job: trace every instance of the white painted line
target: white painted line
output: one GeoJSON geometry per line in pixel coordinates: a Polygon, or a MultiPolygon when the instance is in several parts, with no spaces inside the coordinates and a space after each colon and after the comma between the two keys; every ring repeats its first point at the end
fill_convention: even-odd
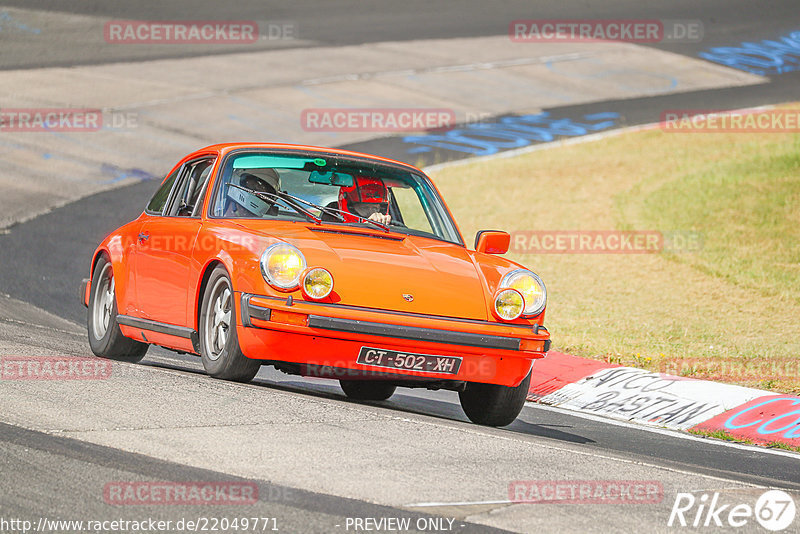
{"type": "MultiPolygon", "coordinates": [[[[591,55],[583,53],[566,54],[533,58],[521,58],[496,62],[422,68],[375,72],[353,73],[303,80],[297,84],[301,86],[309,86],[346,81],[354,81],[393,76],[413,76],[426,73],[463,72],[481,70],[486,70],[552,62],[559,62],[579,60],[591,55]]],[[[122,111],[132,109],[138,109],[163,105],[237,94],[260,88],[259,85],[248,86],[242,85],[234,88],[221,89],[210,91],[203,91],[186,95],[179,95],[145,101],[131,102],[127,104],[101,108],[103,112],[122,111]]],[[[100,77],[100,75],[93,73],[93,76],[100,77]]]]}
{"type": "Polygon", "coordinates": [[[430,507],[453,506],[487,505],[492,504],[521,504],[508,500],[486,500],[488,501],[458,502],[441,502],[419,503],[415,503],[403,505],[405,507],[430,507]]]}
{"type": "Polygon", "coordinates": [[[50,331],[68,335],[81,337],[85,334],[80,331],[80,326],[77,331],[69,331],[49,326],[41,325],[25,321],[22,321],[7,317],[0,317],[0,323],[4,322],[37,329],[50,331]]]}
{"type": "Polygon", "coordinates": [[[414,76],[429,73],[464,72],[484,70],[490,70],[502,68],[509,68],[518,66],[571,61],[592,57],[592,54],[584,53],[570,53],[565,54],[537,57],[527,57],[489,62],[436,66],[414,69],[408,69],[359,73],[351,73],[304,80],[299,85],[317,85],[329,83],[370,79],[382,77],[414,76]]]}

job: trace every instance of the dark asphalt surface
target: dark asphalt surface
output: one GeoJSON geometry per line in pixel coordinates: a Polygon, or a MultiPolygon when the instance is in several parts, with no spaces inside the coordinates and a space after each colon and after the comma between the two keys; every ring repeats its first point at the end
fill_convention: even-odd
{"type": "MultiPolygon", "coordinates": [[[[251,0],[235,2],[85,1],[63,2],[5,1],[2,5],[33,9],[52,9],[110,18],[165,19],[228,19],[287,20],[299,22],[300,36],[328,46],[377,41],[503,35],[510,20],[521,18],[627,18],[701,19],[706,35],[701,44],[662,44],[654,46],[695,57],[701,49],[769,38],[800,28],[796,2],[682,1],[653,5],[631,0],[599,3],[554,1],[488,2],[469,0],[462,2],[361,2],[351,1],[268,3],[251,0]]],[[[0,291],[76,322],[85,322],[85,310],[77,303],[77,284],[87,273],[91,252],[103,237],[119,225],[137,216],[157,185],[152,181],[94,195],[12,228],[0,238],[0,291]]],[[[76,499],[75,476],[87,478],[81,488],[97,488],[108,480],[144,477],[217,480],[226,476],[34,432],[0,425],[0,463],[4,476],[0,484],[0,510],[33,516],[58,514],[67,519],[76,499]]],[[[528,405],[518,421],[496,433],[519,432],[666,466],[788,488],[800,488],[800,474],[796,459],[687,440],[633,428],[614,426],[528,405]]],[[[662,109],[691,108],[732,108],[800,100],[800,75],[784,74],[763,85],[548,109],[555,116],[579,118],[588,113],[611,110],[620,114],[619,126],[652,122],[662,109]]],[[[205,55],[219,50],[90,46],[64,31],[19,37],[5,25],[0,27],[0,68],[87,64],[148,58],[205,55]]],[[[291,502],[265,503],[259,512],[278,515],[295,531],[330,530],[331,520],[349,515],[387,515],[389,510],[364,503],[293,490],[291,502]]],[[[418,412],[450,419],[465,420],[458,406],[442,393],[401,391],[387,406],[408,413],[418,412]]],[[[459,153],[442,152],[408,155],[407,146],[392,137],[348,147],[419,163],[464,157],[459,153]]],[[[334,382],[328,387],[264,371],[257,381],[267,387],[289,389],[311,395],[341,395],[334,382]]],[[[80,516],[89,517],[92,511],[108,513],[108,507],[97,493],[81,495],[80,516]]],[[[133,518],[162,515],[176,518],[179,512],[163,510],[125,512],[133,518]]],[[[174,355],[175,366],[188,371],[197,369],[197,361],[174,355]]]]}
{"type": "MultiPolygon", "coordinates": [[[[503,0],[487,2],[480,0],[411,0],[400,2],[389,0],[330,0],[323,2],[316,0],[275,1],[241,0],[230,2],[182,0],[167,2],[160,0],[131,1],[122,0],[94,1],[3,0],[1,6],[23,8],[98,17],[104,20],[126,19],[143,20],[231,20],[286,21],[296,23],[299,39],[313,41],[319,45],[331,46],[374,42],[485,36],[507,34],[510,21],[521,19],[623,19],[700,20],[704,27],[703,43],[678,43],[653,45],[676,52],[693,55],[701,48],[730,45],[743,41],[767,39],[798,28],[797,2],[790,0],[770,0],[755,2],[748,0],[681,0],[655,3],[636,0],[609,0],[602,2],[551,0],[503,0]]],[[[59,66],[224,53],[220,46],[107,46],[102,39],[82,34],[82,29],[56,19],[47,26],[23,31],[10,22],[4,23],[0,18],[0,44],[5,52],[0,55],[0,68],[32,68],[44,66],[59,66]]],[[[269,41],[238,48],[243,51],[270,48],[269,41]]]]}
{"type": "MultiPolygon", "coordinates": [[[[14,518],[38,522],[40,517],[52,520],[75,520],[172,521],[174,526],[180,520],[197,521],[201,518],[275,518],[274,526],[281,532],[326,533],[344,530],[347,517],[395,517],[410,518],[413,526],[419,518],[433,516],[273,484],[265,481],[246,479],[212,471],[159,460],[146,456],[21,428],[0,423],[0,516],[7,521],[14,518]],[[129,506],[109,504],[104,500],[104,486],[114,482],[187,482],[256,484],[258,488],[258,503],[243,505],[172,505],[143,505],[129,506]]],[[[456,520],[452,532],[468,533],[508,531],[456,520]]],[[[225,529],[221,532],[271,532],[273,523],[259,519],[259,527],[242,530],[225,529]]],[[[80,532],[80,529],[50,528],[44,532],[80,532]]],[[[188,531],[173,527],[168,531],[188,531]]],[[[111,531],[131,531],[123,528],[111,531]]]]}

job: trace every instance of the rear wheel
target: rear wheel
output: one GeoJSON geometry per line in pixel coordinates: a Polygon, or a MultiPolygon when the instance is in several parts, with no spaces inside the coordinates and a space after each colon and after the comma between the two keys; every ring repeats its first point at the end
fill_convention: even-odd
{"type": "Polygon", "coordinates": [[[347,397],[356,400],[366,400],[381,401],[389,399],[395,392],[397,386],[383,381],[369,380],[340,380],[340,385],[347,397]]]}
{"type": "Polygon", "coordinates": [[[464,391],[459,392],[460,403],[468,418],[474,423],[489,426],[505,426],[513,422],[522,410],[530,387],[531,375],[530,371],[526,378],[517,387],[510,387],[499,385],[479,383],[468,383],[464,391]]]}
{"type": "Polygon", "coordinates": [[[258,372],[261,365],[259,361],[245,357],[240,348],[236,331],[234,296],[231,283],[224,267],[218,266],[213,271],[206,286],[202,302],[199,333],[202,362],[207,373],[216,378],[244,382],[250,381],[258,372]]]}
{"type": "Polygon", "coordinates": [[[112,265],[107,257],[103,254],[96,264],[92,277],[87,318],[89,343],[92,351],[97,356],[109,359],[134,363],[139,362],[144,356],[148,349],[149,345],[126,337],[121,332],[117,319],[118,312],[115,295],[115,280],[112,265]]]}

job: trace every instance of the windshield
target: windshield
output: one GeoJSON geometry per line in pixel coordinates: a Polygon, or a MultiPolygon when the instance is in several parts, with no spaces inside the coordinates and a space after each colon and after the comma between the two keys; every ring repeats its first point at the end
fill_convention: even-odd
{"type": "Polygon", "coordinates": [[[397,167],[372,162],[322,155],[265,152],[235,152],[225,160],[215,191],[210,211],[212,217],[252,219],[300,220],[321,224],[367,227],[388,232],[424,236],[461,244],[461,239],[441,200],[426,177],[397,167]]]}

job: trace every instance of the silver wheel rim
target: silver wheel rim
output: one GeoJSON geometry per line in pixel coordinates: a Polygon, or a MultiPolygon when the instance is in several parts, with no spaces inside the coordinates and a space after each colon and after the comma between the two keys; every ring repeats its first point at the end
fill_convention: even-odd
{"type": "Polygon", "coordinates": [[[115,281],[111,264],[106,264],[100,274],[95,288],[92,326],[93,334],[96,340],[102,340],[105,336],[108,330],[110,323],[115,301],[115,281]]]}
{"type": "Polygon", "coordinates": [[[226,279],[220,278],[212,289],[206,312],[204,335],[204,342],[206,355],[209,360],[214,361],[218,360],[224,351],[230,333],[232,313],[232,294],[226,279]]]}

